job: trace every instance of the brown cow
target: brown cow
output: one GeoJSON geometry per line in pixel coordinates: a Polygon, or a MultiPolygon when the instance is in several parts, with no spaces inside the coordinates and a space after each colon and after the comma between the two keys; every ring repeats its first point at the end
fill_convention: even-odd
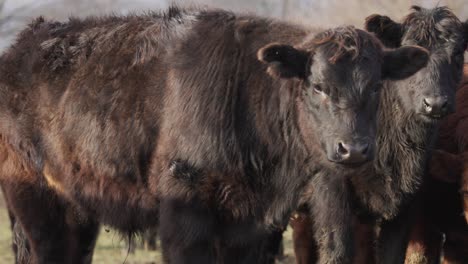
{"type": "MultiPolygon", "coordinates": [[[[307,181],[319,172],[343,178],[373,159],[379,91],[389,89],[382,80],[404,80],[428,64],[428,51],[416,46],[386,50],[373,35],[349,26],[329,30],[316,34],[310,29],[284,22],[218,10],[185,10],[171,7],[167,13],[136,16],[75,19],[62,23],[39,18],[20,34],[17,41],[0,59],[0,181],[11,210],[28,240],[33,263],[90,263],[99,224],[106,224],[130,234],[154,226],[159,218],[161,244],[166,262],[175,263],[262,263],[261,242],[271,229],[283,223],[297,203],[298,196],[307,181]]],[[[320,213],[335,219],[343,238],[348,238],[347,205],[351,197],[342,195],[320,213]]],[[[341,263],[352,255],[352,246],[340,241],[345,246],[335,250],[326,247],[322,262],[341,263]]],[[[333,182],[317,182],[317,186],[325,191],[333,182]]]]}
{"type": "Polygon", "coordinates": [[[468,259],[468,172],[468,64],[464,65],[464,80],[456,94],[456,112],[448,116],[440,126],[439,136],[425,184],[423,185],[422,194],[415,215],[409,245],[407,251],[406,264],[413,264],[438,263],[443,251],[444,263],[465,263],[468,259]],[[445,234],[445,243],[443,236],[445,234]]]}

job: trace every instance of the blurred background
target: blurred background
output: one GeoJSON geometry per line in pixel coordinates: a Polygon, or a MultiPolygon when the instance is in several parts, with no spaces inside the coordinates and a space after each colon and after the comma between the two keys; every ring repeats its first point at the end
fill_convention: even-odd
{"type": "Polygon", "coordinates": [[[421,5],[427,7],[433,7],[437,5],[446,5],[452,8],[461,19],[468,19],[468,0],[418,0],[414,1],[406,0],[284,0],[160,0],[0,0],[0,51],[7,47],[14,37],[15,33],[34,17],[39,15],[62,20],[70,16],[82,16],[106,14],[111,13],[123,14],[151,9],[158,9],[165,8],[172,3],[182,5],[214,6],[241,12],[252,12],[260,15],[281,18],[323,27],[351,24],[361,27],[366,16],[375,13],[385,14],[397,20],[402,18],[407,12],[411,5],[421,5]]]}
{"type": "MultiPolygon", "coordinates": [[[[164,9],[173,3],[183,6],[205,6],[218,7],[236,11],[253,13],[264,16],[275,17],[310,25],[316,27],[328,27],[346,24],[352,24],[358,27],[362,27],[364,18],[371,14],[376,13],[388,15],[395,20],[399,20],[406,15],[411,5],[420,5],[426,7],[431,7],[447,5],[463,20],[468,19],[468,0],[420,0],[416,1],[404,0],[275,0],[195,0],[189,1],[175,0],[0,0],[0,53],[9,46],[14,39],[17,32],[21,29],[35,17],[40,15],[59,20],[63,20],[70,16],[80,17],[113,13],[118,14],[126,14],[132,12],[142,12],[146,10],[164,9]]],[[[138,247],[133,254],[128,254],[126,241],[110,229],[103,227],[97,245],[93,263],[123,263],[138,264],[161,263],[160,250],[153,251],[138,247]]],[[[4,208],[3,198],[0,194],[0,263],[14,263],[13,255],[11,249],[11,234],[7,214],[4,208]]],[[[291,245],[290,230],[285,235],[284,250],[285,256],[278,262],[283,263],[294,263],[291,245]]]]}

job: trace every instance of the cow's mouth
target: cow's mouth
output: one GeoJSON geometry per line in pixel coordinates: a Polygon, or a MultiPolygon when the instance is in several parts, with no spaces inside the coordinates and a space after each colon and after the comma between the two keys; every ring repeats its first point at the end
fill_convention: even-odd
{"type": "Polygon", "coordinates": [[[429,114],[421,113],[420,115],[422,120],[428,122],[436,122],[442,119],[447,115],[443,114],[429,114]]]}
{"type": "Polygon", "coordinates": [[[335,164],[341,167],[348,168],[357,168],[362,166],[370,161],[370,159],[363,160],[354,162],[344,162],[340,160],[327,159],[332,163],[335,164]]]}
{"type": "Polygon", "coordinates": [[[437,120],[439,120],[443,118],[444,116],[439,114],[437,115],[431,115],[430,118],[437,120]]]}

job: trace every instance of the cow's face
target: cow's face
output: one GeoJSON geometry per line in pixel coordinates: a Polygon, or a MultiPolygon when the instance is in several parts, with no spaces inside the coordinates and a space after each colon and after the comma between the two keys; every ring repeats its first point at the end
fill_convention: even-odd
{"type": "Polygon", "coordinates": [[[309,131],[300,130],[305,139],[311,132],[319,142],[329,161],[346,164],[360,164],[373,159],[376,125],[376,117],[382,80],[390,79],[397,80],[409,77],[426,65],[428,58],[428,51],[418,47],[407,47],[389,51],[384,51],[379,41],[369,33],[349,27],[342,27],[319,34],[312,40],[307,42],[298,49],[287,45],[271,44],[261,49],[258,54],[260,60],[269,64],[268,72],[278,78],[298,78],[304,80],[299,82],[301,91],[298,100],[298,122],[303,122],[308,124],[298,126],[303,128],[307,127],[309,131]]]}
{"type": "Polygon", "coordinates": [[[430,53],[430,58],[427,66],[416,74],[404,81],[406,85],[400,85],[405,89],[399,89],[400,100],[407,111],[414,113],[422,120],[430,122],[443,117],[454,110],[455,93],[462,75],[464,53],[467,43],[466,33],[468,25],[460,21],[448,8],[442,7],[431,9],[426,9],[414,6],[413,11],[405,19],[403,23],[396,23],[386,16],[374,15],[366,19],[366,29],[376,34],[387,47],[398,47],[408,45],[416,45],[426,48],[430,53]]]}

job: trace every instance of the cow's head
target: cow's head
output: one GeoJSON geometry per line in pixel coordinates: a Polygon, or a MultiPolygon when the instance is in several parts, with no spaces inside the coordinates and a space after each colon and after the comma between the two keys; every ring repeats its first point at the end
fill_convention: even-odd
{"type": "Polygon", "coordinates": [[[258,51],[258,58],[268,64],[268,71],[273,77],[286,79],[291,78],[300,79],[301,91],[298,100],[299,127],[304,138],[309,137],[310,133],[319,141],[329,161],[347,164],[360,164],[372,159],[375,139],[376,116],[379,99],[379,92],[382,87],[382,80],[399,80],[409,77],[426,65],[428,58],[428,52],[424,49],[414,46],[401,48],[393,50],[384,50],[382,44],[371,34],[353,27],[341,27],[320,33],[306,40],[298,47],[279,44],[269,44],[258,51]]]}
{"type": "Polygon", "coordinates": [[[368,31],[373,32],[387,47],[399,47],[409,45],[416,45],[426,48],[430,53],[428,66],[404,81],[407,85],[400,85],[405,88],[399,90],[401,101],[407,110],[417,114],[423,121],[431,121],[439,119],[454,110],[455,98],[455,93],[462,75],[464,54],[467,44],[467,37],[468,26],[467,22],[463,23],[446,7],[439,7],[432,9],[425,9],[414,5],[412,11],[401,23],[394,22],[389,17],[378,15],[372,15],[366,19],[365,27],[368,31]]]}

